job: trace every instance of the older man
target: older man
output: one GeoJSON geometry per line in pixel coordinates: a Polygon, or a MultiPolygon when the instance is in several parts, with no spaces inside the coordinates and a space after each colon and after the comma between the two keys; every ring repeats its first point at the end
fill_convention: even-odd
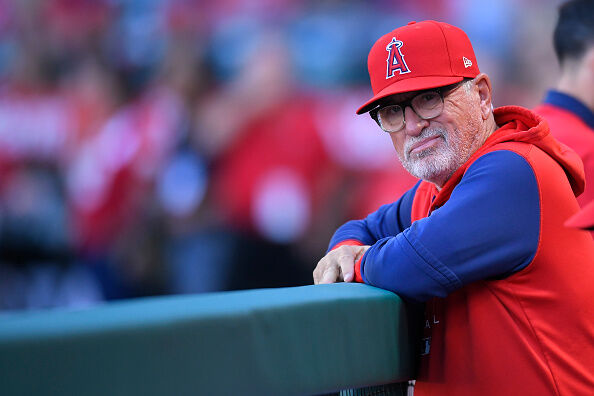
{"type": "Polygon", "coordinates": [[[524,108],[509,106],[493,110],[490,77],[480,71],[470,42],[462,30],[442,22],[412,22],[381,37],[370,50],[368,65],[374,96],[356,112],[368,112],[391,139],[399,159],[410,173],[422,180],[395,202],[380,208],[365,219],[347,222],[334,233],[329,251],[313,271],[315,284],[357,280],[395,292],[407,300],[425,302],[425,332],[415,394],[420,395],[593,394],[594,382],[594,245],[589,234],[563,225],[564,221],[579,210],[575,197],[584,190],[583,166],[578,156],[550,136],[546,121],[524,108]]]}

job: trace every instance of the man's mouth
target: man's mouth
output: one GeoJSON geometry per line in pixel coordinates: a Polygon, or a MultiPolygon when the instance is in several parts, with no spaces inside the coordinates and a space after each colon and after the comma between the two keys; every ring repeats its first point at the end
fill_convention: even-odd
{"type": "Polygon", "coordinates": [[[438,141],[444,137],[440,133],[429,137],[413,144],[408,150],[407,154],[409,158],[413,154],[419,153],[435,146],[440,142],[438,141]]]}

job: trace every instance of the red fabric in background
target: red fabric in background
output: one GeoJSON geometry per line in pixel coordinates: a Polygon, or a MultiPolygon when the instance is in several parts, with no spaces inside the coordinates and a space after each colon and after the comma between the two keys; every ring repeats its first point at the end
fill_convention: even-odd
{"type": "Polygon", "coordinates": [[[590,128],[575,114],[567,110],[548,104],[542,104],[534,109],[534,111],[544,117],[548,123],[552,134],[556,139],[565,144],[577,152],[584,164],[584,168],[586,179],[586,187],[584,193],[578,197],[578,202],[582,208],[588,203],[594,199],[594,130],[590,128]]]}
{"type": "Polygon", "coordinates": [[[352,213],[354,218],[364,218],[370,213],[374,212],[382,205],[391,203],[397,200],[407,191],[414,186],[418,180],[407,172],[400,166],[396,163],[391,167],[381,171],[368,171],[361,175],[353,202],[352,213]]]}
{"type": "Polygon", "coordinates": [[[327,169],[332,168],[313,121],[312,103],[301,98],[287,103],[280,103],[263,116],[251,121],[240,131],[236,140],[215,165],[213,184],[215,201],[220,208],[224,208],[227,219],[232,225],[245,229],[252,229],[251,211],[255,190],[260,179],[276,168],[289,169],[302,178],[308,189],[310,201],[313,207],[317,206],[325,195],[324,186],[319,185],[327,169]]]}

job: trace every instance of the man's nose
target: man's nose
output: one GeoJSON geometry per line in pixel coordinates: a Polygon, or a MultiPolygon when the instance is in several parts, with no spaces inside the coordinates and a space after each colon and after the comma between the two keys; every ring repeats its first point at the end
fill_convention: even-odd
{"type": "Polygon", "coordinates": [[[422,118],[418,116],[411,106],[407,106],[404,110],[405,120],[405,130],[406,134],[412,136],[416,136],[420,134],[424,128],[429,125],[429,121],[422,118]]]}

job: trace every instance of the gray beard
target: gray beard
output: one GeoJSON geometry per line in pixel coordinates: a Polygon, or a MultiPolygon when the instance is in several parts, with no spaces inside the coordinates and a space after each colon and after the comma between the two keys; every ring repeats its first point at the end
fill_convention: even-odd
{"type": "Polygon", "coordinates": [[[436,183],[444,183],[465,161],[460,161],[465,152],[462,143],[456,139],[451,139],[446,130],[439,128],[430,129],[426,127],[419,136],[409,138],[404,145],[404,159],[399,154],[399,158],[403,166],[409,173],[418,178],[436,183]],[[417,153],[410,154],[410,150],[413,145],[423,140],[436,135],[441,136],[445,142],[445,148],[442,143],[438,148],[432,147],[417,153]]]}

